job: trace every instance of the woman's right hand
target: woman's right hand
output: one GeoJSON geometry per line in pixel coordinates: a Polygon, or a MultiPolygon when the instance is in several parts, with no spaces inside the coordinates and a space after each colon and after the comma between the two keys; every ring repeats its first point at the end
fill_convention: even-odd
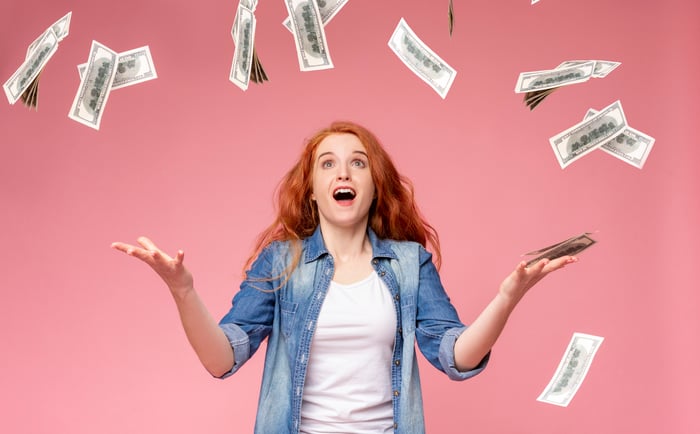
{"type": "Polygon", "coordinates": [[[183,264],[184,256],[184,252],[180,249],[174,259],[158,248],[149,238],[142,236],[137,239],[138,246],[119,242],[112,243],[111,247],[141,260],[150,266],[164,281],[174,296],[180,298],[186,295],[188,291],[193,290],[193,276],[183,264]]]}

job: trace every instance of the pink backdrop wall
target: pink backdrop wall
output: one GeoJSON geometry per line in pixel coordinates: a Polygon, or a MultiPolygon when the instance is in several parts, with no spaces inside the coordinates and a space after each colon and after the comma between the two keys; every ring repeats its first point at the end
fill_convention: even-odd
{"type": "Polygon", "coordinates": [[[512,270],[523,252],[586,231],[595,231],[600,243],[581,255],[581,262],[543,281],[515,311],[485,373],[465,383],[452,383],[421,360],[429,433],[700,433],[698,418],[700,301],[697,282],[699,229],[697,120],[700,114],[700,7],[696,1],[586,1],[543,0],[532,7],[527,0],[455,2],[456,28],[450,39],[447,28],[447,1],[351,1],[326,28],[335,70],[300,73],[291,36],[280,24],[287,13],[282,1],[260,1],[256,46],[271,81],[242,92],[227,80],[234,47],[229,34],[236,1],[3,1],[0,7],[0,76],[4,82],[23,60],[27,45],[55,20],[72,10],[71,30],[42,74],[38,112],[0,102],[0,239],[0,345],[0,431],[6,433],[251,433],[264,354],[260,353],[238,374],[225,382],[210,379],[187,344],[167,289],[149,268],[108,248],[111,242],[147,234],[170,252],[183,247],[200,293],[216,317],[223,316],[238,285],[241,268],[256,235],[272,218],[271,197],[275,184],[297,155],[304,137],[335,119],[352,119],[377,132],[404,173],[413,179],[422,209],[440,233],[444,251],[443,280],[464,320],[468,323],[493,296],[501,279],[512,270]],[[85,61],[93,38],[119,52],[149,44],[159,79],[112,92],[98,132],[66,117],[79,83],[76,65],[85,61]],[[631,125],[657,139],[643,171],[597,151],[561,170],[547,139],[579,121],[588,108],[601,108],[619,99],[631,125]],[[519,72],[550,68],[573,59],[615,60],[623,64],[607,77],[559,90],[530,113],[513,89],[519,72]],[[586,380],[567,409],[537,402],[574,331],[605,337],[586,380]],[[445,101],[412,74],[386,46],[400,17],[459,74],[445,101]]]}

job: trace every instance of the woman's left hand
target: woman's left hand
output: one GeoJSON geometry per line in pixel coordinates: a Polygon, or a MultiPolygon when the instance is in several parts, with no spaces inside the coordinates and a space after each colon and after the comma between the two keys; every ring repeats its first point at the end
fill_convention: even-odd
{"type": "Polygon", "coordinates": [[[527,268],[525,261],[520,262],[515,269],[502,283],[499,289],[500,294],[512,300],[516,303],[524,296],[527,291],[548,274],[562,268],[567,265],[578,261],[578,258],[573,256],[564,256],[553,260],[545,259],[541,260],[527,268]]]}

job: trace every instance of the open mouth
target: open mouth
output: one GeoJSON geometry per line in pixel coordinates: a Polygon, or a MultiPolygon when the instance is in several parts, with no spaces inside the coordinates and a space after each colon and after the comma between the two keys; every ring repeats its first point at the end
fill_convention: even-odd
{"type": "Polygon", "coordinates": [[[336,189],[333,193],[333,198],[337,201],[350,201],[354,199],[356,195],[355,191],[350,188],[344,187],[336,189]]]}

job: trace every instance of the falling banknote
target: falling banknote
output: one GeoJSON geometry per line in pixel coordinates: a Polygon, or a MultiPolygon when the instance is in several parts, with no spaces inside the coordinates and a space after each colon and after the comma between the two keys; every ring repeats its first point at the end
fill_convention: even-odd
{"type": "Polygon", "coordinates": [[[24,61],[11,77],[4,83],[3,88],[10,104],[14,104],[30,87],[34,81],[38,76],[48,61],[56,51],[58,47],[58,37],[53,29],[50,28],[42,34],[38,40],[32,43],[33,48],[28,54],[24,61]]]}
{"type": "MultiPolygon", "coordinates": [[[[117,61],[117,70],[110,90],[114,90],[152,80],[157,78],[157,74],[155,68],[150,51],[149,46],[144,46],[135,49],[119,53],[117,61]]],[[[83,80],[85,71],[89,64],[85,63],[77,66],[81,80],[83,80]]]]}
{"type": "Polygon", "coordinates": [[[68,115],[71,119],[98,130],[117,70],[118,53],[110,49],[96,41],[92,41],[89,58],[86,70],[75,97],[68,115]]]}
{"type": "MultiPolygon", "coordinates": [[[[349,0],[327,0],[323,1],[315,0],[318,7],[321,18],[321,21],[324,27],[330,22],[343,7],[347,2],[349,0]]],[[[293,32],[291,21],[289,17],[287,17],[282,24],[291,32],[293,32]]]]}
{"type": "Polygon", "coordinates": [[[528,72],[524,72],[520,74],[516,83],[515,92],[525,94],[523,99],[526,105],[532,110],[543,100],[550,94],[557,89],[565,86],[584,82],[592,78],[603,78],[622,63],[602,60],[575,60],[573,61],[565,61],[553,69],[528,72]]]}
{"type": "Polygon", "coordinates": [[[261,63],[254,43],[255,39],[255,28],[257,22],[254,15],[257,4],[257,0],[240,0],[234,20],[231,32],[231,35],[236,48],[229,77],[230,81],[239,86],[242,90],[246,91],[250,81],[261,84],[265,81],[268,81],[268,77],[261,63]],[[244,29],[242,34],[239,34],[239,25],[242,23],[244,29]],[[252,56],[248,62],[248,52],[252,50],[252,56]],[[238,49],[239,45],[243,48],[238,49]]]}
{"type": "Polygon", "coordinates": [[[577,392],[586,376],[594,357],[604,338],[602,337],[580,333],[574,333],[566,351],[565,352],[554,375],[537,400],[538,401],[565,407],[570,403],[573,397],[577,392]]]}
{"type": "Polygon", "coordinates": [[[456,71],[446,63],[420,40],[402,17],[388,43],[389,46],[404,64],[410,69],[420,78],[427,83],[444,99],[446,96],[456,76],[456,71]]]}
{"type": "Polygon", "coordinates": [[[285,0],[285,4],[287,8],[292,27],[299,65],[301,71],[310,71],[334,68],[329,52],[322,19],[318,5],[315,0],[285,0]]]}
{"type": "MultiPolygon", "coordinates": [[[[617,158],[642,170],[642,168],[655,142],[654,138],[627,125],[617,136],[608,140],[600,146],[600,149],[617,158]]],[[[588,119],[599,112],[590,108],[583,120],[588,119]]]]}
{"type": "Polygon", "coordinates": [[[228,79],[242,90],[247,90],[250,82],[251,70],[253,63],[253,45],[255,42],[255,16],[252,11],[240,3],[236,12],[235,41],[236,47],[233,53],[233,61],[231,64],[231,71],[228,79]]]}
{"type": "Polygon", "coordinates": [[[25,57],[25,61],[3,86],[9,101],[13,105],[19,98],[27,107],[38,109],[38,89],[40,76],[45,66],[56,51],[59,43],[68,35],[72,13],[69,12],[54,23],[29,45],[25,57]]]}
{"type": "Polygon", "coordinates": [[[620,101],[618,100],[591,117],[550,138],[549,140],[558,161],[562,169],[602,145],[622,132],[628,125],[620,101]]]}
{"type": "Polygon", "coordinates": [[[529,256],[538,255],[526,263],[528,267],[544,259],[552,260],[564,256],[571,255],[575,255],[581,252],[597,242],[589,236],[592,234],[587,232],[577,236],[575,236],[563,241],[531,252],[524,253],[523,256],[529,256]]]}

